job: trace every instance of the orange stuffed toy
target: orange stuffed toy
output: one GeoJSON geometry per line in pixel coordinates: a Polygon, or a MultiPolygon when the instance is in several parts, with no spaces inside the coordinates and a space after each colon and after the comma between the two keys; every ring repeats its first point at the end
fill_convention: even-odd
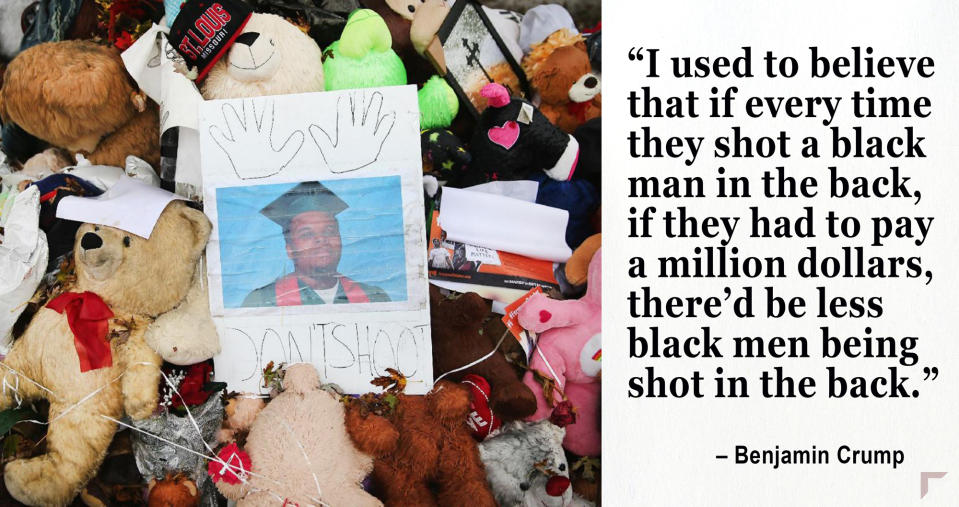
{"type": "Polygon", "coordinates": [[[531,52],[523,59],[523,68],[533,87],[540,95],[542,102],[539,107],[540,111],[563,131],[570,134],[587,121],[601,116],[601,90],[599,77],[593,73],[586,45],[582,35],[573,33],[564,28],[552,33],[545,41],[532,45],[531,52]]]}

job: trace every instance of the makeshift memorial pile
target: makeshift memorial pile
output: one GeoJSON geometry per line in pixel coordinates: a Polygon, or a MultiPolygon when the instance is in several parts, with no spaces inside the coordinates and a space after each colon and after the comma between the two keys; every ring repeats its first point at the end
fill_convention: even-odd
{"type": "Polygon", "coordinates": [[[599,1],[541,5],[505,10],[467,0],[43,0],[0,4],[0,272],[0,431],[3,447],[0,504],[147,506],[289,505],[524,505],[577,506],[598,504],[601,357],[599,239],[601,112],[598,31],[580,34],[600,17],[599,1]]]}

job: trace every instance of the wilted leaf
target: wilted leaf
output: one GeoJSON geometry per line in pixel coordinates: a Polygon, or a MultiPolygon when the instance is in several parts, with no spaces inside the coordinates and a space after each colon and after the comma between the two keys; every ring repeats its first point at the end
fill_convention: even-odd
{"type": "Polygon", "coordinates": [[[382,388],[386,391],[392,393],[401,393],[405,390],[407,383],[406,377],[398,371],[392,368],[387,368],[386,370],[389,375],[387,376],[381,376],[371,380],[371,384],[382,388]]]}

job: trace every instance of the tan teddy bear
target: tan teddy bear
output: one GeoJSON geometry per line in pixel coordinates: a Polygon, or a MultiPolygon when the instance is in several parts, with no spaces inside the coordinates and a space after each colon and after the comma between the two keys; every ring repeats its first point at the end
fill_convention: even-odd
{"type": "Polygon", "coordinates": [[[202,96],[208,100],[324,91],[324,79],[321,50],[315,41],[290,22],[279,16],[254,12],[226,56],[217,62],[201,85],[202,96]]]}
{"type": "MultiPolygon", "coordinates": [[[[137,156],[156,168],[160,165],[158,108],[137,89],[129,76],[117,51],[90,41],[62,41],[40,44],[19,53],[7,67],[0,92],[0,120],[17,124],[25,131],[58,148],[65,150],[71,156],[81,152],[92,164],[124,167],[127,155],[137,156]]],[[[64,161],[46,154],[44,163],[51,172],[61,169],[64,161]]]]}
{"type": "Polygon", "coordinates": [[[320,383],[316,368],[307,362],[288,366],[283,379],[284,391],[258,413],[249,431],[244,449],[252,462],[250,473],[242,482],[236,484],[216,478],[218,488],[226,497],[237,502],[237,507],[271,507],[283,504],[370,507],[382,506],[381,502],[363,490],[360,484],[373,468],[373,459],[354,448],[344,424],[345,414],[343,404],[331,394],[319,389],[320,383]]]}
{"type": "Polygon", "coordinates": [[[74,253],[77,281],[68,291],[53,299],[36,314],[23,336],[17,340],[2,363],[4,389],[0,398],[0,411],[23,401],[44,398],[50,402],[45,454],[29,459],[7,463],[3,474],[8,492],[16,499],[28,505],[67,505],[96,473],[117,428],[116,421],[126,414],[137,420],[149,416],[157,405],[160,356],[145,343],[143,334],[150,320],[176,306],[189,291],[198,259],[205,248],[212,226],[203,213],[174,200],[163,211],[148,240],[112,227],[84,224],[77,231],[74,253]]]}

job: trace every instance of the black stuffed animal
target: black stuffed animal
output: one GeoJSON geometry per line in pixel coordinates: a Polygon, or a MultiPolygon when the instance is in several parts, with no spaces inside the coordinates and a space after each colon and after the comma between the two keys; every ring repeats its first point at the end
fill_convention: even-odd
{"type": "Polygon", "coordinates": [[[496,83],[490,83],[483,88],[482,95],[487,98],[489,106],[481,116],[472,138],[471,151],[474,183],[491,180],[515,180],[526,179],[533,173],[543,170],[550,179],[565,181],[570,179],[576,167],[579,154],[578,141],[552,124],[548,118],[529,102],[518,98],[511,98],[506,88],[496,83]]]}

